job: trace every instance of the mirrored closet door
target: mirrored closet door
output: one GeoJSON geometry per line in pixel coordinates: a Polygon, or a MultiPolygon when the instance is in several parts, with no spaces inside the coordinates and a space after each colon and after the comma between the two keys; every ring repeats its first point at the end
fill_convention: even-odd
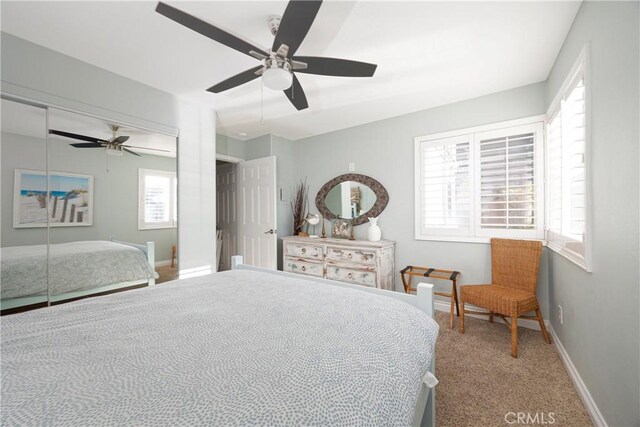
{"type": "Polygon", "coordinates": [[[46,109],[3,100],[2,154],[2,314],[9,314],[18,311],[157,284],[177,278],[177,213],[176,138],[93,117],[52,108],[46,109]]]}
{"type": "Polygon", "coordinates": [[[1,104],[0,167],[1,178],[0,283],[2,313],[18,311],[25,306],[47,306],[47,300],[47,151],[46,138],[47,132],[46,109],[2,98],[1,104]]]}
{"type": "Polygon", "coordinates": [[[110,121],[50,108],[48,121],[49,127],[48,147],[50,200],[49,257],[49,288],[51,303],[57,303],[83,297],[150,285],[171,278],[171,265],[177,272],[177,219],[176,138],[146,131],[110,121]]]}

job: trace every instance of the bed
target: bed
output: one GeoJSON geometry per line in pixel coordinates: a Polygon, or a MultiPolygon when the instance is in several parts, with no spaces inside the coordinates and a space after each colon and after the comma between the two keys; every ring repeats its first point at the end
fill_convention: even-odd
{"type": "Polygon", "coordinates": [[[2,382],[1,425],[7,425],[411,425],[435,425],[435,395],[427,384],[433,379],[434,351],[438,328],[433,316],[433,286],[421,283],[415,296],[244,266],[236,256],[231,271],[170,282],[154,287],[89,299],[2,318],[2,382]]]}
{"type": "Polygon", "coordinates": [[[48,298],[53,302],[61,301],[146,283],[153,285],[157,276],[154,269],[154,243],[149,241],[146,245],[115,241],[77,241],[66,243],[49,245],[49,255],[46,245],[36,245],[9,247],[2,248],[1,253],[0,271],[2,282],[1,290],[2,310],[46,302],[48,298]]]}

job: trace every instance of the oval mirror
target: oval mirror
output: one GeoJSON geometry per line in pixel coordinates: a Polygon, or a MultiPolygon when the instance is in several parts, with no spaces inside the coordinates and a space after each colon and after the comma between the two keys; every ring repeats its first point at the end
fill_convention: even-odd
{"type": "Polygon", "coordinates": [[[326,219],[348,219],[353,220],[353,225],[359,225],[365,223],[369,217],[377,217],[388,204],[388,195],[384,187],[376,180],[368,176],[357,174],[346,174],[337,177],[326,183],[321,189],[316,197],[316,206],[326,219]]]}

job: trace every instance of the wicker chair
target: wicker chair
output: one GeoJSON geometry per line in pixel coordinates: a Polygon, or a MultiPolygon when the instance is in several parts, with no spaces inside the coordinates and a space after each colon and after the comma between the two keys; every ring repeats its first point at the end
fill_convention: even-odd
{"type": "Polygon", "coordinates": [[[503,239],[491,239],[492,271],[492,283],[485,285],[466,285],[460,287],[460,309],[461,313],[460,332],[464,334],[464,318],[465,314],[489,315],[489,321],[493,322],[494,315],[500,316],[511,329],[511,355],[517,359],[517,318],[523,318],[534,319],[538,320],[545,342],[551,343],[541,314],[536,294],[538,272],[542,246],[541,242],[503,239]],[[466,303],[489,310],[489,312],[470,311],[465,309],[466,303]],[[536,316],[524,316],[522,315],[535,310],[536,316]],[[510,324],[505,315],[511,318],[510,324]]]}

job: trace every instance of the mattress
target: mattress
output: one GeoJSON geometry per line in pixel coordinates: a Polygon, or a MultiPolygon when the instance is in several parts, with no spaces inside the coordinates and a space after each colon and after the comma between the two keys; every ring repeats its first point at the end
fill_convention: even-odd
{"type": "MultiPolygon", "coordinates": [[[[144,252],[134,247],[110,241],[77,241],[68,243],[50,245],[48,269],[50,288],[53,295],[96,288],[101,286],[131,281],[146,280],[157,275],[148,262],[144,252]]],[[[0,254],[1,298],[6,299],[47,294],[47,254],[46,245],[3,247],[0,254]]]]}
{"type": "Polygon", "coordinates": [[[5,317],[1,324],[2,425],[270,425],[384,425],[410,425],[423,378],[432,361],[438,326],[429,316],[414,307],[390,297],[272,274],[238,270],[197,277],[5,317]]]}

